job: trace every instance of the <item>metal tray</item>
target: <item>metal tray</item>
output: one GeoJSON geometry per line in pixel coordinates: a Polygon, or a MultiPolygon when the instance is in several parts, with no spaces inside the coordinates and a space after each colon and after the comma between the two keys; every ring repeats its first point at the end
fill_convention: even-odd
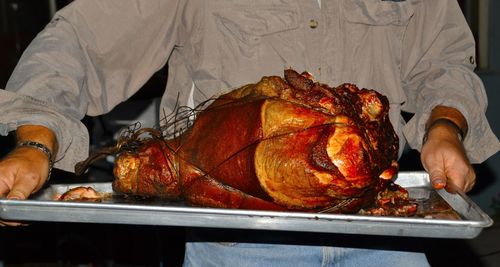
{"type": "MultiPolygon", "coordinates": [[[[432,216],[412,217],[389,217],[357,215],[292,212],[283,212],[189,207],[180,202],[127,198],[120,195],[115,195],[101,202],[71,202],[53,201],[55,195],[82,184],[54,184],[27,200],[14,200],[0,199],[0,218],[4,220],[97,223],[148,225],[166,225],[171,226],[274,230],[312,232],[355,234],[401,236],[439,238],[474,238],[486,227],[492,226],[493,220],[487,215],[463,193],[450,194],[444,190],[436,191],[430,188],[428,175],[424,172],[400,172],[395,182],[409,190],[410,196],[420,202],[422,208],[427,209],[436,205],[435,201],[440,201],[450,206],[460,218],[448,219],[436,218],[432,216]]],[[[82,185],[92,186],[99,192],[112,193],[111,183],[90,183],[82,185]]],[[[432,210],[426,210],[426,214],[432,214],[432,210]]]]}

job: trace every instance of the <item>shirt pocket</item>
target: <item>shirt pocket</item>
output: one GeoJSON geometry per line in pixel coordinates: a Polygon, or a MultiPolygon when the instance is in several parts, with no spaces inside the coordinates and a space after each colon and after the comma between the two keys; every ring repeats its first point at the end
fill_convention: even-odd
{"type": "Polygon", "coordinates": [[[254,4],[237,4],[227,6],[213,12],[219,30],[225,37],[229,37],[245,44],[250,45],[258,43],[263,37],[299,28],[298,15],[298,9],[292,4],[272,4],[270,0],[269,3],[254,4]]]}
{"type": "Polygon", "coordinates": [[[402,26],[407,24],[414,12],[411,1],[399,0],[342,0],[342,12],[345,18],[348,22],[362,24],[378,26],[391,25],[402,26]]]}

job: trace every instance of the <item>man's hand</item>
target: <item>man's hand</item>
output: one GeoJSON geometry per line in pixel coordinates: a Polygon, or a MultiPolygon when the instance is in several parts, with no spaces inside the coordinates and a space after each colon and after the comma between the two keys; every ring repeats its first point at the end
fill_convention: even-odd
{"type": "Polygon", "coordinates": [[[421,159],[424,169],[429,173],[432,185],[436,189],[445,188],[452,193],[456,187],[457,188],[466,192],[470,191],[475,183],[476,176],[474,170],[467,157],[462,142],[461,137],[464,128],[465,120],[461,114],[455,109],[439,106],[434,109],[428,124],[427,136],[424,141],[421,151],[421,159]],[[444,113],[447,120],[438,121],[444,113]],[[448,120],[451,114],[451,120],[448,120]]]}
{"type": "Polygon", "coordinates": [[[47,157],[43,152],[33,148],[27,147],[20,147],[15,149],[0,161],[0,194],[10,199],[25,199],[42,187],[47,177],[49,169],[49,161],[47,157]]]}
{"type": "MultiPolygon", "coordinates": [[[[34,192],[38,191],[44,184],[48,177],[49,169],[49,159],[45,153],[35,147],[24,146],[17,147],[6,156],[0,160],[0,196],[10,199],[26,199],[34,192]]],[[[43,144],[48,148],[53,155],[56,151],[57,147],[57,142],[54,133],[46,127],[32,125],[20,126],[16,132],[18,142],[25,141],[34,141],[43,144]]],[[[20,224],[16,222],[4,222],[0,221],[0,226],[5,225],[13,226],[20,224]]]]}
{"type": "MultiPolygon", "coordinates": [[[[0,161],[0,194],[7,197],[9,199],[25,199],[29,197],[32,192],[36,192],[43,186],[48,174],[48,160],[46,155],[36,149],[26,147],[22,147],[14,150],[8,155],[0,161]]],[[[18,222],[14,222],[0,221],[0,226],[17,226],[21,224],[18,222]]]]}

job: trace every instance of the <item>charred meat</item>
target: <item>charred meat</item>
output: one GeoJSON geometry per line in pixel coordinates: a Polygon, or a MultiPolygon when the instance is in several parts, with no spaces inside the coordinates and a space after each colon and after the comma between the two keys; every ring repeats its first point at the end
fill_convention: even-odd
{"type": "Polygon", "coordinates": [[[392,179],[397,172],[398,138],[389,120],[388,113],[389,106],[387,98],[374,90],[358,88],[355,84],[344,84],[333,88],[315,81],[307,74],[288,69],[283,77],[273,76],[263,77],[258,83],[246,85],[216,98],[205,108],[197,114],[193,124],[181,134],[169,139],[161,129],[141,129],[141,134],[127,135],[119,142],[114,174],[116,178],[113,183],[114,190],[125,194],[183,200],[192,205],[211,207],[271,210],[290,210],[341,213],[353,213],[373,207],[399,210],[397,215],[409,215],[415,206],[409,202],[404,189],[392,183],[392,179]],[[393,205],[378,205],[381,201],[387,195],[391,195],[393,205]],[[142,136],[143,132],[148,132],[147,137],[142,136]]]}

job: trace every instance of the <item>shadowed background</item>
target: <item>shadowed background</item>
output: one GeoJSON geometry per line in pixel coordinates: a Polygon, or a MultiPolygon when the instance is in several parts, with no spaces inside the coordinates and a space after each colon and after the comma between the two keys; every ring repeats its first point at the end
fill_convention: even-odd
{"type": "MultiPolygon", "coordinates": [[[[42,223],[36,222],[24,227],[0,229],[0,266],[181,266],[184,248],[184,227],[62,223],[42,223]]],[[[495,220],[495,225],[485,230],[478,238],[471,240],[430,239],[336,235],[330,234],[326,235],[282,232],[286,235],[292,235],[298,242],[314,244],[316,240],[336,240],[332,245],[356,246],[356,244],[391,244],[411,248],[416,243],[424,246],[432,266],[450,265],[459,266],[494,266],[500,262],[500,231],[497,222],[500,222],[500,152],[482,164],[475,165],[478,177],[477,185],[469,195],[477,204],[495,220]]],[[[461,0],[460,4],[477,41],[478,47],[478,73],[484,82],[489,100],[487,116],[494,133],[499,137],[500,129],[500,32],[500,17],[495,15],[500,13],[500,1],[484,0],[461,0]]],[[[9,76],[27,45],[47,23],[55,11],[67,5],[72,0],[0,0],[0,88],[4,88],[9,76]]],[[[159,99],[166,80],[166,67],[155,74],[145,86],[128,101],[118,106],[109,114],[98,117],[86,117],[83,121],[88,128],[91,135],[91,150],[110,144],[113,140],[114,135],[121,127],[131,122],[140,121],[145,126],[157,119],[159,99]]],[[[84,177],[76,177],[70,173],[54,170],[53,181],[64,183],[96,181],[110,181],[112,177],[112,165],[110,161],[103,160],[94,165],[84,177]]],[[[402,170],[422,170],[417,151],[407,150],[400,162],[402,170]]],[[[5,154],[12,148],[14,140],[12,135],[0,137],[0,154],[5,154]]],[[[236,230],[224,230],[226,236],[236,230]]]]}

